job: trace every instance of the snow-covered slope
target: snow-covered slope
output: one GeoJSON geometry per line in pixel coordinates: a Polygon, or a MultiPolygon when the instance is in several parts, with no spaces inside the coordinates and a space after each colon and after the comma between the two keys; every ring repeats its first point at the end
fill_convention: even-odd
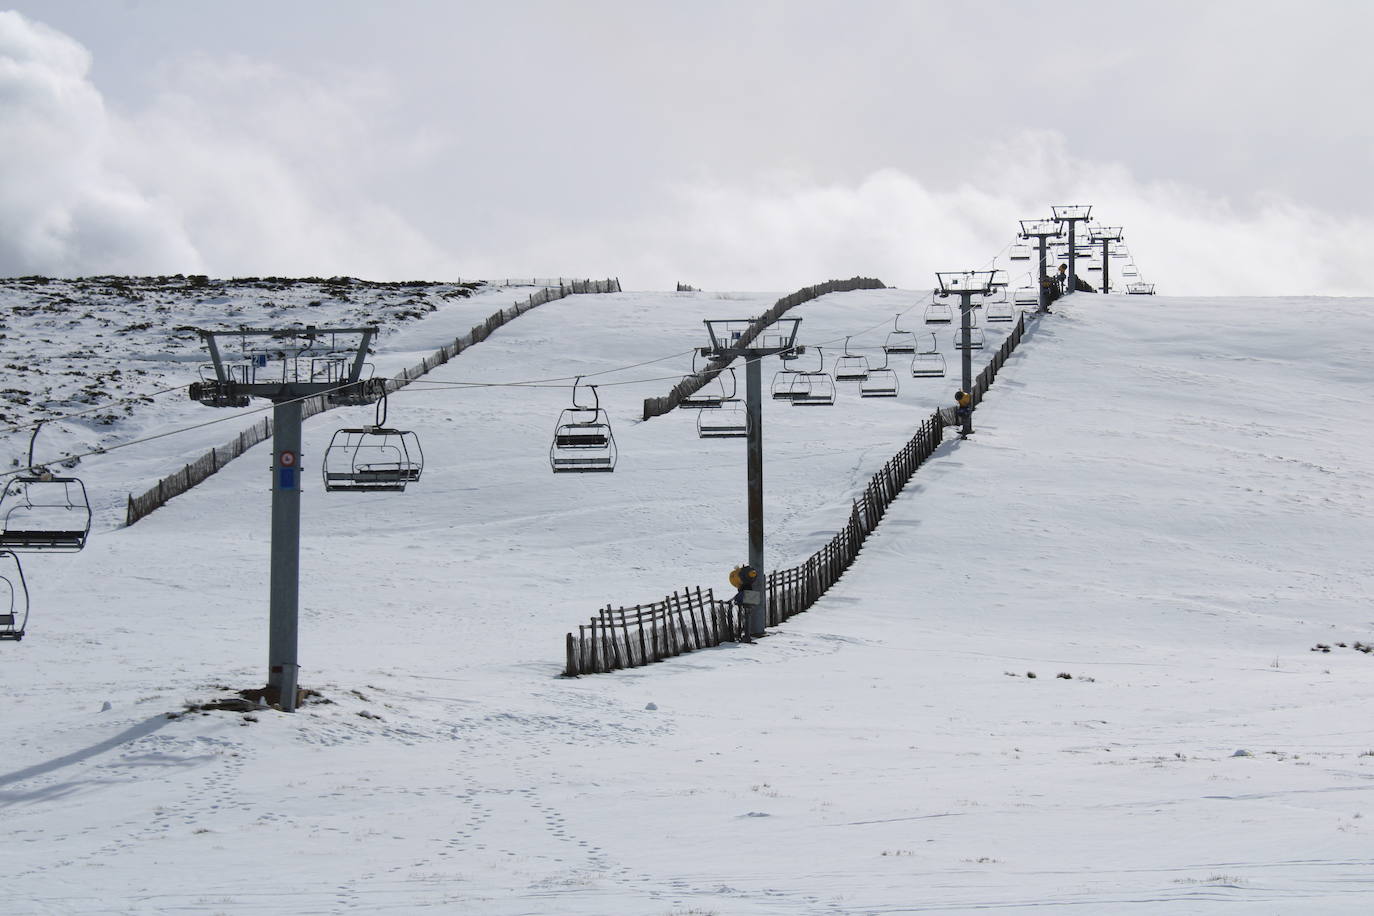
{"type": "MultiPolygon", "coordinates": [[[[6,912],[455,912],[488,914],[885,913],[1033,905],[1074,911],[1364,912],[1369,900],[1374,741],[1362,712],[1374,692],[1374,657],[1352,647],[1374,641],[1367,549],[1374,525],[1368,300],[1212,300],[1072,295],[1030,334],[979,410],[974,438],[947,442],[895,503],[849,574],[813,609],[752,646],[726,646],[638,670],[561,680],[561,634],[602,604],[650,600],[677,586],[718,584],[745,553],[743,443],[698,440],[690,413],[638,422],[639,402],[685,373],[704,318],[754,315],[775,295],[627,294],[573,297],[539,308],[392,400],[391,420],[422,435],[426,478],[403,495],[304,495],[302,681],[326,699],[297,713],[171,712],[262,683],[266,640],[267,454],[251,454],[131,529],[101,532],[81,555],[26,560],[36,603],[27,640],[0,646],[7,756],[0,773],[7,851],[6,912]],[[567,387],[467,387],[601,372],[675,354],[664,361],[596,377],[619,439],[622,462],[613,475],[551,475],[545,455],[567,387]]],[[[788,563],[807,555],[842,523],[852,497],[956,382],[906,378],[897,402],[861,400],[848,388],[832,410],[764,406],[769,562],[788,563]]],[[[804,340],[877,348],[899,310],[918,325],[923,296],[880,289],[829,296],[799,308],[804,340]]],[[[367,418],[360,409],[308,421],[304,461],[314,474],[332,428],[367,418]]],[[[82,464],[88,487],[126,477],[130,460],[114,452],[82,464]]]]}

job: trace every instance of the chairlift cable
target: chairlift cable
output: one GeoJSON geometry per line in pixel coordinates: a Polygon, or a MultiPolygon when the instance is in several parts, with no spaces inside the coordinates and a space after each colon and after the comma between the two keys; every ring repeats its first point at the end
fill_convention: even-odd
{"type": "MultiPolygon", "coordinates": [[[[505,382],[441,382],[412,380],[405,387],[417,390],[439,390],[451,388],[577,388],[579,379],[603,376],[678,358],[697,352],[697,347],[688,350],[583,375],[505,382]],[[552,383],[573,381],[572,385],[552,383]]],[[[258,415],[274,409],[279,404],[275,402],[226,416],[192,424],[75,454],[70,454],[28,467],[0,471],[0,480],[32,472],[50,464],[87,458],[220,424],[258,415]]],[[[0,433],[18,432],[35,428],[45,423],[77,417],[126,402],[188,389],[186,384],[119,399],[69,414],[45,418],[34,423],[0,428],[0,433]]],[[[650,384],[678,379],[674,376],[668,376],[601,383],[604,388],[650,384]]],[[[884,320],[851,336],[861,336],[888,325],[889,319],[884,320]]],[[[844,341],[844,335],[809,346],[821,347],[844,341]]],[[[315,393],[279,403],[303,402],[320,394],[315,393]]],[[[895,314],[899,317],[916,309],[918,305],[913,305],[895,314]]],[[[743,359],[745,366],[752,361],[762,361],[766,356],[743,359]]]]}

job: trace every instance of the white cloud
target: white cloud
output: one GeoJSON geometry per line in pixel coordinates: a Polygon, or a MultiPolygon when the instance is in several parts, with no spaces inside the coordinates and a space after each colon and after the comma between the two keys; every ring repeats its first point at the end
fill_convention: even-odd
{"type": "Polygon", "coordinates": [[[934,271],[984,267],[1012,241],[1020,219],[1047,217],[1052,204],[1092,204],[1102,224],[1122,226],[1143,278],[1156,282],[1161,293],[1205,295],[1374,295],[1374,266],[1357,247],[1374,233],[1371,220],[1334,217],[1271,193],[1240,205],[1179,182],[1139,181],[1121,164],[1082,161],[1069,154],[1057,132],[1028,132],[970,154],[959,185],[936,189],[897,169],[880,170],[855,183],[820,182],[794,174],[768,176],[750,182],[682,184],[674,189],[671,204],[657,213],[617,225],[568,226],[515,253],[527,263],[556,263],[572,271],[581,263],[619,271],[627,286],[661,288],[678,280],[709,288],[788,289],[826,278],[865,274],[901,287],[922,288],[934,285],[934,271]]]}
{"type": "Polygon", "coordinates": [[[384,168],[404,168],[405,145],[378,143],[368,111],[381,106],[376,89],[361,79],[349,86],[316,84],[266,64],[240,59],[188,59],[162,74],[163,90],[147,108],[129,116],[110,112],[89,77],[91,56],[72,39],[12,12],[0,13],[0,270],[8,273],[85,274],[105,273],[348,274],[378,278],[457,275],[456,264],[368,188],[369,178],[384,168]]]}
{"type": "Polygon", "coordinates": [[[1084,159],[1055,131],[1009,132],[999,141],[995,125],[921,145],[941,162],[871,169],[859,178],[808,160],[806,131],[753,144],[744,128],[663,132],[661,124],[575,119],[571,134],[545,115],[530,84],[518,94],[536,114],[523,134],[499,82],[491,98],[466,83],[398,84],[397,70],[336,61],[314,67],[313,74],[251,57],[196,53],[159,63],[146,74],[154,90],[130,111],[111,110],[90,78],[91,55],[67,36],[10,12],[0,14],[0,271],[11,273],[349,274],[379,279],[539,275],[620,275],[628,287],[663,288],[678,280],[709,288],[789,289],[829,277],[868,274],[895,285],[927,288],[938,270],[984,266],[1011,241],[1020,218],[1043,216],[1054,203],[1092,203],[1103,222],[1123,226],[1142,273],[1164,292],[1231,295],[1374,294],[1374,268],[1357,247],[1374,229],[1366,216],[1334,216],[1269,190],[1238,200],[1177,181],[1143,178],[1122,162],[1084,159]],[[494,125],[464,112],[477,100],[508,117],[494,125]],[[713,157],[689,169],[695,152],[710,148],[713,157]]]}
{"type": "Polygon", "coordinates": [[[107,163],[110,120],[99,94],[88,80],[90,57],[82,47],[65,36],[12,12],[0,12],[0,269],[8,273],[91,273],[124,272],[132,261],[184,270],[198,267],[201,259],[174,218],[107,163]]]}

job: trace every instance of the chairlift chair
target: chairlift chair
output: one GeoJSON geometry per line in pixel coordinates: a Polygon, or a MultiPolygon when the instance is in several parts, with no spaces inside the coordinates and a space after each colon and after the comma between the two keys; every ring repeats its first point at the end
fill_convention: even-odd
{"type": "Polygon", "coordinates": [[[927,325],[936,324],[950,324],[953,320],[953,312],[951,307],[948,303],[932,302],[925,310],[924,320],[927,325]]]}
{"type": "MultiPolygon", "coordinates": [[[[730,392],[727,394],[722,378],[723,370],[719,371],[697,391],[680,399],[679,407],[683,408],[712,409],[721,407],[723,403],[734,398],[737,390],[737,381],[734,375],[733,367],[729,368],[732,383],[730,392]]],[[[695,382],[697,375],[695,368],[695,360],[696,354],[694,350],[693,363],[693,373],[683,378],[683,382],[695,382]]]]}
{"type": "Polygon", "coordinates": [[[596,385],[585,386],[592,391],[593,403],[590,407],[579,404],[577,394],[581,376],[574,383],[572,406],[562,410],[557,423],[549,454],[551,468],[555,473],[568,472],[613,472],[617,459],[617,451],[608,415],[600,406],[596,385]]]}
{"type": "Polygon", "coordinates": [[[322,463],[322,473],[325,490],[331,492],[404,492],[408,484],[419,481],[423,468],[423,456],[418,437],[413,431],[390,428],[385,425],[387,398],[383,396],[377,401],[375,425],[340,429],[333,434],[322,463]]]}
{"type": "Polygon", "coordinates": [[[894,322],[893,331],[888,334],[883,346],[884,354],[900,353],[898,354],[914,353],[917,348],[916,334],[912,331],[901,329],[898,325],[898,316],[894,316],[894,322]]]}
{"type": "Polygon", "coordinates": [[[834,367],[833,376],[836,381],[861,381],[868,377],[869,371],[868,359],[864,356],[851,354],[847,351],[850,337],[846,337],[844,354],[836,358],[834,367]]]}
{"type": "Polygon", "coordinates": [[[1017,307],[1021,308],[1032,307],[1038,307],[1039,303],[1039,298],[1038,291],[1032,288],[1019,288],[1013,292],[1013,304],[1017,307]]]}
{"type": "Polygon", "coordinates": [[[771,397],[776,400],[792,400],[798,397],[803,397],[809,389],[800,370],[785,366],[775,374],[770,386],[771,397]]]}
{"type": "Polygon", "coordinates": [[[1126,289],[1128,294],[1135,295],[1154,295],[1154,283],[1135,282],[1127,284],[1126,289]]]}
{"type": "Polygon", "coordinates": [[[24,637],[29,611],[29,596],[21,565],[17,555],[9,550],[0,550],[0,640],[20,641],[24,637]]]}
{"type": "Polygon", "coordinates": [[[736,398],[730,398],[717,405],[715,409],[703,409],[698,411],[697,426],[699,438],[739,438],[748,437],[748,417],[746,407],[736,398]]]}
{"type": "Polygon", "coordinates": [[[1017,261],[1030,260],[1032,255],[1032,250],[1030,245],[1021,243],[1014,243],[1010,247],[1008,256],[1010,260],[1017,261]]]}
{"type": "Polygon", "coordinates": [[[0,550],[23,552],[76,552],[82,550],[89,536],[92,518],[92,512],[84,485],[78,478],[55,476],[44,467],[36,471],[15,476],[6,485],[0,500],[0,550]]]}
{"type": "Polygon", "coordinates": [[[899,393],[899,380],[895,371],[888,366],[889,355],[885,353],[882,367],[869,368],[867,377],[861,381],[860,394],[861,398],[896,398],[899,393]]]}
{"type": "Polygon", "coordinates": [[[997,322],[1010,322],[1014,320],[1014,314],[1015,310],[1012,303],[1008,302],[1000,303],[989,303],[985,313],[985,320],[990,323],[997,322]]]}
{"type": "Polygon", "coordinates": [[[914,355],[911,367],[911,373],[913,377],[944,377],[946,373],[946,358],[939,352],[935,334],[931,332],[929,349],[922,349],[914,355]]]}
{"type": "MultiPolygon", "coordinates": [[[[971,327],[969,333],[969,340],[967,349],[982,350],[985,345],[985,336],[983,330],[977,327],[971,327]]],[[[964,342],[964,335],[962,329],[954,331],[954,343],[955,349],[959,350],[966,349],[964,342]]]]}
{"type": "Polygon", "coordinates": [[[1123,277],[1138,277],[1139,275],[1138,270],[1134,264],[1128,264],[1123,270],[1123,277]]]}
{"type": "Polygon", "coordinates": [[[794,397],[790,400],[793,406],[834,406],[836,391],[833,377],[824,370],[823,348],[815,347],[819,360],[818,368],[814,370],[803,370],[798,373],[805,388],[804,393],[794,397]]]}

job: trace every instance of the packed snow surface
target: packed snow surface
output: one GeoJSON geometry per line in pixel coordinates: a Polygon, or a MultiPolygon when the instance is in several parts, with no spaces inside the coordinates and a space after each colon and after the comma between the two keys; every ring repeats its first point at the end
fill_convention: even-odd
{"type": "MultiPolygon", "coordinates": [[[[746,555],[743,441],[697,439],[693,411],[640,422],[640,404],[689,371],[704,319],[749,317],[777,294],[625,293],[575,296],[539,307],[391,399],[390,420],[422,437],[425,476],[404,494],[324,494],[315,475],[333,429],[370,421],[370,407],[329,412],[306,422],[301,645],[302,683],[321,695],[296,713],[183,710],[263,683],[266,665],[269,447],[264,444],[128,530],[105,510],[84,553],[23,558],[35,605],[24,641],[0,643],[3,913],[407,913],[523,914],[867,914],[1033,907],[1064,912],[1368,912],[1374,904],[1374,655],[1369,544],[1374,542],[1373,300],[1195,299],[1074,294],[1036,322],[976,414],[973,437],[947,440],[896,501],[854,566],[814,608],[761,638],[614,674],[562,679],[563,635],[603,606],[649,602],[682,585],[717,587],[746,555]],[[614,474],[552,475],[546,459],[554,422],[576,374],[597,382],[621,451],[614,474]]],[[[861,400],[849,384],[831,409],[764,405],[769,565],[799,563],[844,523],[852,497],[959,383],[950,328],[937,329],[951,377],[903,380],[898,400],[861,400]]],[[[798,308],[804,342],[880,355],[893,316],[923,335],[923,294],[878,290],[831,295],[798,308]]],[[[77,470],[104,507],[233,432],[195,433],[89,458],[77,470]]],[[[444,321],[446,305],[404,331],[416,353],[441,345],[476,321],[444,321]]],[[[189,403],[159,417],[156,403],[139,409],[148,431],[214,414],[189,403]]],[[[1009,327],[989,324],[986,360],[1009,327]]]]}

